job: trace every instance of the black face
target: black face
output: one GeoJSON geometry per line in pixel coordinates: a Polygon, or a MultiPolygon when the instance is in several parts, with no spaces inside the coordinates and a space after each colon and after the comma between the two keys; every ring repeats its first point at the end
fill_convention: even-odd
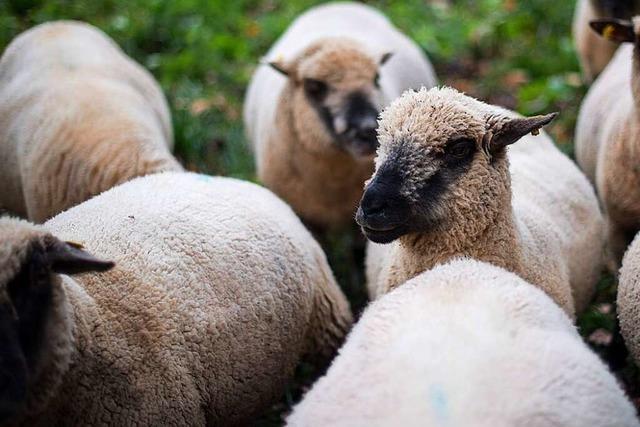
{"type": "Polygon", "coordinates": [[[640,1],[636,0],[592,0],[592,3],[601,16],[601,17],[606,18],[630,19],[640,11],[640,1]]]}
{"type": "Polygon", "coordinates": [[[44,326],[50,310],[51,300],[50,272],[42,250],[34,248],[31,252],[30,260],[9,284],[7,289],[10,301],[0,306],[0,422],[9,419],[22,408],[26,400],[30,375],[34,370],[41,356],[40,351],[44,333],[44,326]]]}
{"type": "MultiPolygon", "coordinates": [[[[377,147],[377,120],[379,112],[365,94],[356,91],[348,95],[345,101],[343,117],[346,123],[346,130],[338,133],[334,124],[334,117],[329,109],[324,103],[331,88],[326,83],[319,80],[305,78],[303,82],[304,91],[307,98],[318,114],[340,148],[344,149],[356,157],[373,155],[377,147]]],[[[373,83],[377,85],[378,75],[373,83]]]]}
{"type": "Polygon", "coordinates": [[[425,182],[416,183],[416,193],[410,197],[402,192],[403,183],[411,177],[404,173],[403,160],[410,153],[405,153],[401,147],[389,156],[376,173],[373,179],[367,186],[356,215],[356,219],[367,238],[376,243],[389,243],[406,234],[417,232],[433,231],[446,228],[446,217],[443,217],[441,210],[442,197],[456,180],[468,170],[477,150],[474,140],[466,138],[454,138],[447,143],[443,151],[430,160],[440,166],[425,182]]]}

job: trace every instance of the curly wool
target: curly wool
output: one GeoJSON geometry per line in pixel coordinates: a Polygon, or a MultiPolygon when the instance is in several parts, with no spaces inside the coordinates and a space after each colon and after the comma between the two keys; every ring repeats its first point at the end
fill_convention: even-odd
{"type": "Polygon", "coordinates": [[[640,238],[638,234],[625,254],[620,271],[617,298],[617,311],[622,335],[627,346],[637,364],[640,364],[640,304],[638,300],[640,293],[640,238]]]}
{"type": "Polygon", "coordinates": [[[495,266],[468,259],[458,259],[419,275],[370,305],[351,332],[326,375],[315,383],[286,421],[288,426],[437,426],[446,425],[463,427],[506,426],[638,426],[635,410],[606,366],[583,342],[568,318],[556,304],[540,290],[513,274],[495,266]]]}
{"type": "Polygon", "coordinates": [[[18,36],[7,48],[0,59],[0,165],[0,179],[4,186],[0,199],[0,208],[40,223],[64,210],[131,178],[156,172],[182,169],[171,154],[173,139],[169,109],[160,88],[149,73],[125,55],[113,41],[95,27],[79,22],[61,21],[39,25],[18,36]]]}
{"type": "Polygon", "coordinates": [[[29,407],[19,425],[63,422],[67,425],[165,425],[244,424],[279,398],[302,356],[318,361],[327,360],[339,346],[352,320],[347,301],[337,286],[323,252],[288,206],[262,187],[236,180],[183,173],[163,173],[133,180],[100,195],[51,219],[44,227],[57,237],[83,245],[88,251],[116,262],[116,268],[106,273],[61,278],[73,332],[70,346],[73,364],[54,373],[61,383],[56,389],[34,386],[34,390],[44,389],[55,394],[45,402],[29,407]]]}

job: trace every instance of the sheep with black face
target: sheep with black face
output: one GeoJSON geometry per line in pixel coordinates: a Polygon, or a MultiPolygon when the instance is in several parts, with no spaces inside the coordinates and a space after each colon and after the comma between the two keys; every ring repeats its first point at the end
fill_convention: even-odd
{"type": "Polygon", "coordinates": [[[352,3],[337,3],[313,8],[298,18],[268,53],[253,77],[247,93],[244,109],[244,122],[255,152],[258,176],[263,183],[290,204],[306,223],[320,229],[341,227],[351,222],[365,181],[373,170],[373,158],[377,145],[376,132],[379,110],[407,89],[435,85],[434,71],[421,50],[377,11],[369,6],[352,3]]]}
{"type": "Polygon", "coordinates": [[[465,255],[498,265],[516,273],[544,290],[571,315],[585,307],[592,294],[601,266],[602,236],[602,219],[594,193],[587,180],[572,162],[557,149],[545,134],[534,139],[526,134],[536,133],[554,118],[555,114],[531,117],[521,117],[510,111],[483,103],[450,88],[440,88],[405,94],[383,112],[380,124],[376,171],[366,187],[356,218],[368,239],[379,244],[395,242],[391,246],[370,248],[367,259],[368,285],[371,296],[382,294],[420,273],[457,255],[465,255]],[[508,154],[507,147],[520,140],[508,154]]]}

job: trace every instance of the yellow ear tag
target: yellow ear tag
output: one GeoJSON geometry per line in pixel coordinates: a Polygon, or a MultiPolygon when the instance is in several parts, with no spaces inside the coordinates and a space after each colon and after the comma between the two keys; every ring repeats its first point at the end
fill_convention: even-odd
{"type": "Polygon", "coordinates": [[[82,249],[84,248],[83,244],[73,241],[66,241],[64,242],[71,246],[77,249],[82,249]]]}
{"type": "Polygon", "coordinates": [[[602,33],[603,37],[608,40],[613,40],[613,38],[615,31],[616,30],[614,25],[610,24],[609,24],[603,29],[602,33]]]}

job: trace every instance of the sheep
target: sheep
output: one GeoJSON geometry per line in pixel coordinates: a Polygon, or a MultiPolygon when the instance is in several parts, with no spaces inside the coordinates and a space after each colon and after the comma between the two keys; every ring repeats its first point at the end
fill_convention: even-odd
{"type": "Polygon", "coordinates": [[[39,223],[64,210],[131,178],[157,172],[182,169],[170,153],[173,143],[170,113],[163,94],[151,75],[123,53],[117,45],[101,31],[87,24],[70,21],[60,21],[39,25],[25,32],[12,41],[0,59],[0,181],[4,186],[0,196],[0,208],[39,223]]]}
{"type": "Polygon", "coordinates": [[[640,197],[637,193],[640,180],[637,175],[637,165],[640,159],[637,147],[639,121],[637,115],[640,90],[638,76],[639,71],[640,47],[635,40],[640,31],[640,18],[634,18],[633,23],[614,20],[600,20],[593,24],[594,30],[612,40],[620,42],[633,42],[635,47],[627,44],[621,46],[610,63],[590,89],[581,106],[577,122],[575,142],[576,160],[589,179],[595,186],[605,213],[607,233],[607,266],[613,274],[617,273],[626,248],[640,228],[640,197]]]}
{"type": "Polygon", "coordinates": [[[377,143],[375,135],[379,110],[407,89],[434,86],[435,74],[430,63],[418,46],[398,31],[386,17],[372,7],[356,3],[346,2],[317,6],[298,17],[267,54],[263,65],[259,66],[251,80],[244,103],[244,121],[248,136],[254,151],[258,177],[268,187],[290,204],[306,223],[317,231],[341,228],[353,223],[353,215],[362,192],[363,183],[373,170],[373,155],[377,143]]]}
{"type": "Polygon", "coordinates": [[[628,348],[636,363],[640,365],[640,306],[638,303],[638,297],[640,293],[640,236],[640,232],[635,238],[625,253],[620,272],[617,296],[617,309],[621,333],[628,348]]]}
{"type": "Polygon", "coordinates": [[[639,426],[634,409],[605,365],[583,342],[567,316],[541,291],[514,274],[489,264],[467,259],[458,259],[423,273],[371,304],[353,329],[325,376],[319,379],[287,419],[287,426],[580,426],[639,426]]]}
{"type": "Polygon", "coordinates": [[[497,265],[521,275],[524,279],[542,288],[571,316],[586,307],[595,289],[602,265],[603,221],[593,189],[574,163],[557,149],[550,138],[544,133],[535,138],[526,134],[535,133],[554,118],[555,114],[525,118],[499,107],[486,104],[450,88],[445,87],[405,94],[382,112],[379,127],[379,147],[376,159],[376,170],[366,187],[356,218],[367,238],[377,244],[393,243],[383,248],[370,249],[367,264],[368,288],[375,298],[420,273],[457,255],[466,255],[497,265]],[[523,142],[510,148],[507,157],[507,147],[519,140],[523,142]]]}
{"type": "Polygon", "coordinates": [[[589,28],[589,22],[595,19],[605,18],[629,19],[636,13],[640,13],[640,2],[625,0],[578,0],[573,21],[573,36],[584,79],[590,83],[603,71],[613,56],[618,47],[617,43],[599,37],[589,28]]]}
{"type": "MultiPolygon", "coordinates": [[[[13,372],[14,388],[21,393],[4,394],[0,386],[0,413],[15,425],[135,425],[243,425],[279,398],[302,355],[322,364],[340,344],[352,320],[348,305],[336,283],[321,249],[288,206],[263,187],[229,178],[214,178],[188,173],[169,172],[133,179],[56,216],[41,227],[12,219],[0,219],[0,341],[3,351],[0,361],[0,376],[13,372]],[[55,274],[80,272],[50,249],[61,247],[87,258],[80,248],[117,264],[110,272],[69,277],[55,274]],[[21,336],[47,338],[18,345],[21,336]]],[[[92,261],[84,271],[106,266],[92,261]]]]}

